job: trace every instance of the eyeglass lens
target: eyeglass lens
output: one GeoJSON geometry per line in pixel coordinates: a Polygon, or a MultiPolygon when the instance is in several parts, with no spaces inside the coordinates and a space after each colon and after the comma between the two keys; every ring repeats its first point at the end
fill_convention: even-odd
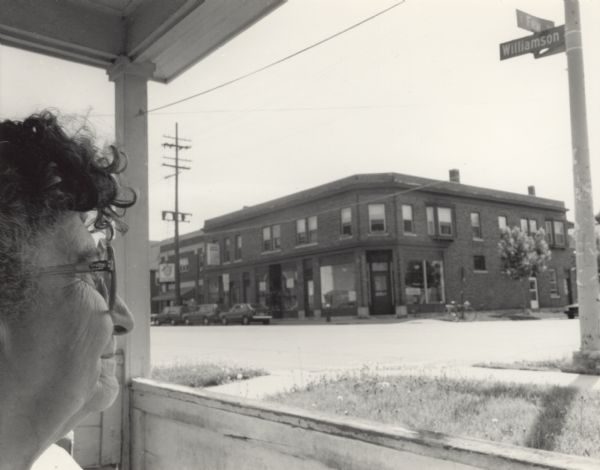
{"type": "Polygon", "coordinates": [[[97,272],[93,274],[94,283],[97,290],[103,297],[110,309],[112,309],[113,305],[112,292],[111,288],[112,282],[112,272],[97,272]]]}
{"type": "Polygon", "coordinates": [[[104,245],[105,253],[105,259],[112,263],[113,271],[104,271],[94,272],[94,279],[96,286],[96,288],[104,298],[110,310],[114,308],[115,299],[116,295],[115,291],[116,287],[116,276],[114,262],[114,252],[112,246],[108,245],[104,245]]]}

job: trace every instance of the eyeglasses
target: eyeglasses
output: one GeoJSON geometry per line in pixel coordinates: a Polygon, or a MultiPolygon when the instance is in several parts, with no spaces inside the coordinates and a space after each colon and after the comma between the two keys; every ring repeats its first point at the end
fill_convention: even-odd
{"type": "Polygon", "coordinates": [[[96,260],[86,263],[78,263],[40,268],[39,275],[62,275],[91,274],[91,279],[93,280],[94,286],[104,298],[109,308],[112,312],[116,299],[116,276],[114,252],[111,244],[107,244],[102,248],[106,255],[106,259],[96,260]]]}

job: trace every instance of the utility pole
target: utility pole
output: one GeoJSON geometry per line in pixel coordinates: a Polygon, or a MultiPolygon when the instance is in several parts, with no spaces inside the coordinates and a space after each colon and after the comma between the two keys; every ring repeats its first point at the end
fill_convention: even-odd
{"type": "Polygon", "coordinates": [[[564,0],[565,25],[555,27],[553,22],[517,10],[517,26],[536,34],[500,44],[500,60],[506,59],[532,53],[536,59],[566,51],[568,68],[574,190],[577,284],[580,324],[580,350],[574,353],[574,362],[577,370],[600,372],[600,310],[597,301],[599,292],[597,252],[595,240],[593,202],[589,156],[581,30],[579,0],[564,0]]]}
{"type": "Polygon", "coordinates": [[[580,13],[578,0],[564,0],[565,14],[565,35],[568,72],[574,184],[575,198],[575,226],[576,248],[577,283],[580,322],[581,348],[575,355],[583,367],[595,369],[600,363],[600,321],[597,300],[599,292],[592,192],[588,140],[585,92],[580,13]]]}
{"type": "Polygon", "coordinates": [[[179,162],[182,160],[187,162],[191,162],[191,160],[179,158],[179,151],[190,149],[192,145],[181,145],[179,141],[192,142],[188,139],[180,138],[178,132],[178,123],[175,124],[175,136],[162,136],[171,142],[163,142],[162,146],[165,148],[174,148],[175,152],[175,157],[162,157],[175,163],[164,163],[161,165],[175,169],[175,173],[164,177],[166,179],[174,176],[175,180],[174,211],[162,211],[162,220],[173,221],[175,229],[174,237],[175,255],[175,268],[174,272],[175,282],[175,305],[181,305],[180,267],[179,227],[179,222],[189,222],[189,218],[192,214],[179,212],[179,173],[183,170],[190,170],[190,166],[181,166],[179,162]]]}

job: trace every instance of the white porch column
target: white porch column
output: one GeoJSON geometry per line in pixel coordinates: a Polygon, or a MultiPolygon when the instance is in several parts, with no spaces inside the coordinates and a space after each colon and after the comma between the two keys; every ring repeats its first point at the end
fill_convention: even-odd
{"type": "MultiPolygon", "coordinates": [[[[147,81],[154,70],[154,64],[133,64],[125,57],[121,57],[108,72],[109,77],[115,84],[115,108],[116,142],[128,155],[128,166],[122,178],[123,184],[134,188],[138,195],[137,203],[131,208],[127,210],[125,220],[129,227],[126,237],[117,237],[115,244],[115,252],[118,265],[118,291],[129,307],[135,319],[135,328],[130,334],[120,338],[120,346],[124,352],[124,378],[126,387],[132,377],[148,377],[150,370],[149,326],[150,308],[149,265],[148,186],[148,122],[147,115],[139,111],[147,109],[147,81]]],[[[122,420],[120,424],[121,438],[121,469],[129,469],[129,444],[130,440],[129,425],[129,394],[124,390],[123,396],[122,420]]],[[[103,434],[108,430],[103,429],[103,434]]]]}

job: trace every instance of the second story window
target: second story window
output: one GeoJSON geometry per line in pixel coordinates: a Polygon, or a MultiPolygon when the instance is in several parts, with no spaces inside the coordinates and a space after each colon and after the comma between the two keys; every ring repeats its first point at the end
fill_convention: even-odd
{"type": "Polygon", "coordinates": [[[242,259],[242,236],[240,235],[236,235],[235,238],[235,243],[234,260],[238,260],[242,259]]]}
{"type": "Polygon", "coordinates": [[[269,251],[273,249],[271,233],[271,227],[263,227],[263,232],[262,236],[263,242],[262,250],[265,251],[269,251]]]}
{"type": "Polygon", "coordinates": [[[563,221],[555,220],[546,220],[544,224],[546,235],[546,240],[549,245],[554,246],[565,246],[566,242],[565,230],[563,221]]]}
{"type": "Polygon", "coordinates": [[[498,216],[498,226],[500,230],[502,230],[508,227],[507,217],[505,216],[498,216]]]}
{"type": "Polygon", "coordinates": [[[180,273],[188,272],[189,270],[189,259],[186,257],[180,257],[179,264],[179,269],[180,273]]]}
{"type": "Polygon", "coordinates": [[[482,235],[481,223],[480,218],[480,214],[477,212],[472,212],[470,215],[472,235],[473,239],[480,240],[483,238],[482,235]]]}
{"type": "Polygon", "coordinates": [[[537,220],[535,219],[531,219],[521,218],[520,221],[520,227],[522,232],[532,235],[536,233],[537,231],[537,220]]]}
{"type": "Polygon", "coordinates": [[[549,220],[546,220],[544,226],[545,224],[545,232],[546,242],[550,245],[554,245],[553,223],[553,221],[549,220]]]}
{"type": "Polygon", "coordinates": [[[451,208],[448,207],[426,206],[427,230],[428,235],[437,236],[447,238],[452,237],[454,233],[453,224],[453,212],[451,208]]]}
{"type": "Polygon", "coordinates": [[[405,233],[414,234],[413,209],[412,205],[402,205],[402,214],[403,232],[405,233]]]}
{"type": "Polygon", "coordinates": [[[340,218],[341,222],[340,229],[340,234],[344,236],[352,236],[352,212],[351,208],[343,208],[340,212],[340,218]]]}
{"type": "Polygon", "coordinates": [[[427,227],[427,234],[430,235],[435,235],[435,222],[434,207],[428,206],[430,207],[426,207],[427,227]]]}
{"type": "Polygon", "coordinates": [[[523,233],[528,233],[528,223],[527,219],[523,218],[521,218],[520,221],[520,228],[523,233]]]}
{"type": "Polygon", "coordinates": [[[271,226],[272,230],[273,249],[280,249],[281,247],[281,241],[280,226],[279,224],[271,226]]]}
{"type": "Polygon", "coordinates": [[[369,233],[386,233],[386,227],[385,204],[368,204],[369,228],[369,233]]]}
{"type": "Polygon", "coordinates": [[[529,232],[530,234],[534,234],[537,233],[537,221],[534,219],[529,219],[529,232]]]}
{"type": "Polygon", "coordinates": [[[450,208],[438,207],[438,226],[439,234],[445,236],[452,236],[453,234],[452,212],[450,208]]]}
{"type": "Polygon", "coordinates": [[[280,224],[264,227],[263,226],[262,233],[262,240],[263,238],[262,247],[262,252],[276,250],[280,249],[281,245],[280,230],[280,224]]]}
{"type": "Polygon", "coordinates": [[[554,241],[555,245],[562,246],[564,246],[566,241],[565,236],[564,223],[561,221],[555,221],[557,220],[553,221],[554,235],[554,241]]]}
{"type": "Polygon", "coordinates": [[[298,219],[296,222],[297,244],[299,245],[317,242],[317,216],[312,216],[307,218],[302,219],[298,219]]]}
{"type": "Polygon", "coordinates": [[[231,239],[228,237],[224,239],[223,252],[223,262],[229,262],[231,259],[231,239]]]}

